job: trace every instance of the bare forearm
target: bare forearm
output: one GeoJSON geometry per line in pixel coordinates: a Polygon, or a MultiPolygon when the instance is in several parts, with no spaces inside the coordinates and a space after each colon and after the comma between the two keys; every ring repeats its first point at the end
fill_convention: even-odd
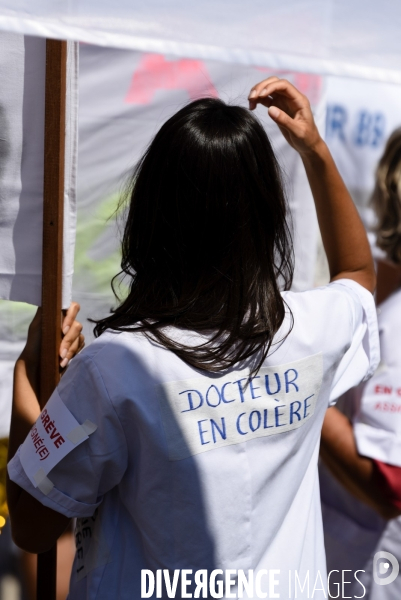
{"type": "MultiPolygon", "coordinates": [[[[68,518],[45,507],[7,477],[7,495],[12,527],[13,541],[21,548],[29,552],[38,553],[43,552],[52,547],[56,539],[63,533],[69,522],[68,518]],[[44,522],[48,523],[48,527],[43,527],[44,522]]],[[[21,443],[23,443],[30,429],[37,419],[40,413],[40,408],[37,396],[38,365],[34,357],[25,357],[24,352],[16,364],[14,374],[14,390],[12,419],[10,433],[9,460],[13,457],[21,443]]]]}
{"type": "Polygon", "coordinates": [[[10,433],[9,452],[9,460],[13,457],[21,443],[24,441],[30,429],[37,419],[40,413],[40,408],[37,393],[37,366],[30,366],[22,355],[16,363],[14,373],[14,387],[12,417],[10,433]]]}
{"type": "MultiPolygon", "coordinates": [[[[14,376],[14,386],[12,415],[9,442],[8,461],[14,456],[18,449],[25,439],[40,413],[40,409],[37,394],[37,375],[38,365],[36,360],[31,362],[26,360],[23,353],[15,365],[14,376]]],[[[7,493],[10,512],[12,513],[18,502],[22,491],[20,487],[7,478],[7,493]]]]}
{"type": "Polygon", "coordinates": [[[327,411],[322,430],[320,454],[323,461],[335,477],[356,497],[372,507],[386,519],[398,516],[397,509],[393,507],[382,491],[373,462],[370,458],[359,455],[356,444],[352,426],[348,419],[337,408],[331,408],[327,411]]]}
{"type": "MultiPolygon", "coordinates": [[[[9,460],[13,457],[25,439],[40,413],[40,408],[38,399],[39,367],[39,356],[41,344],[41,309],[38,310],[29,328],[27,343],[15,367],[13,404],[9,450],[9,460]]],[[[50,548],[65,529],[69,522],[69,518],[44,506],[28,493],[7,477],[7,496],[11,520],[13,538],[17,545],[29,552],[42,552],[50,548]]],[[[65,316],[62,325],[64,336],[60,348],[60,367],[64,369],[68,362],[84,345],[84,339],[81,333],[82,325],[75,318],[79,310],[78,303],[72,303],[65,316]]]]}
{"type": "Polygon", "coordinates": [[[375,286],[375,278],[374,267],[369,245],[363,225],[353,202],[324,141],[320,140],[311,151],[301,154],[315,202],[317,214],[323,242],[328,260],[331,279],[334,280],[343,277],[354,279],[373,293],[375,286]]]}
{"type": "MultiPolygon", "coordinates": [[[[30,326],[26,345],[16,364],[14,372],[14,385],[13,404],[9,450],[9,460],[13,457],[19,446],[25,439],[30,429],[37,419],[40,413],[40,408],[38,398],[41,339],[41,309],[38,310],[30,326]]],[[[63,321],[62,328],[64,335],[60,348],[60,367],[65,368],[68,362],[84,345],[84,339],[81,334],[82,326],[75,318],[80,308],[77,303],[72,303],[63,321]]]]}

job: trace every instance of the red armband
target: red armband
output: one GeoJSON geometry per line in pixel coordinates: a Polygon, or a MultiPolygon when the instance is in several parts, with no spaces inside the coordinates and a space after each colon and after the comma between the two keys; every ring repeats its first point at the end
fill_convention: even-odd
{"type": "Polygon", "coordinates": [[[397,509],[401,510],[401,467],[392,465],[373,459],[375,466],[380,477],[383,488],[388,499],[397,509]]]}

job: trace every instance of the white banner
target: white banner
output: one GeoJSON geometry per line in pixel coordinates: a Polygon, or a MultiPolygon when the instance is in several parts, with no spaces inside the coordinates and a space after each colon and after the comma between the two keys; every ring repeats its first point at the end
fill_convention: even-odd
{"type": "Polygon", "coordinates": [[[391,0],[383,0],[379,3],[373,0],[289,0],[282,2],[271,0],[248,0],[246,6],[242,0],[203,0],[199,2],[184,0],[149,0],[145,2],[137,0],[76,0],[68,2],[51,0],[0,0],[0,29],[45,37],[79,40],[89,43],[206,60],[214,59],[235,64],[260,65],[278,69],[354,77],[401,83],[401,3],[391,0]]]}
{"type": "MultiPolygon", "coordinates": [[[[0,32],[0,73],[2,84],[0,88],[0,152],[1,158],[0,179],[0,298],[41,305],[41,291],[44,142],[44,103],[46,43],[45,39],[0,32]]],[[[71,297],[75,235],[75,195],[77,148],[78,86],[78,47],[76,43],[68,43],[67,112],[65,175],[63,278],[63,306],[68,307],[71,297]]]]}
{"type": "Polygon", "coordinates": [[[388,138],[395,129],[401,126],[401,85],[379,84],[372,82],[329,77],[326,86],[327,99],[326,140],[342,176],[368,228],[372,225],[372,214],[368,204],[373,190],[376,168],[388,138]]]}

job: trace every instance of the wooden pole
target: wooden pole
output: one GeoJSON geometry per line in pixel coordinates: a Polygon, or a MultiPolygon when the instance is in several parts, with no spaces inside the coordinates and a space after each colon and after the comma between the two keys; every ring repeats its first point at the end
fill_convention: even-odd
{"type": "MultiPolygon", "coordinates": [[[[62,274],[63,225],[65,136],[67,42],[47,39],[46,45],[45,125],[44,140],[44,179],[43,224],[42,279],[42,335],[40,381],[40,407],[45,405],[59,381],[60,373],[58,351],[61,339],[62,274]]],[[[56,570],[57,554],[56,546],[48,552],[38,555],[37,586],[37,600],[56,600],[56,570]]]]}

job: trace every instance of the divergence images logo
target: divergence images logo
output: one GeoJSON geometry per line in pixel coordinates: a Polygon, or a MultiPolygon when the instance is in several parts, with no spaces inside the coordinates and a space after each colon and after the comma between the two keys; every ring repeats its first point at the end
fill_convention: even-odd
{"type": "Polygon", "coordinates": [[[373,575],[375,583],[379,585],[387,585],[393,582],[397,578],[399,571],[399,565],[398,561],[394,555],[388,552],[384,551],[379,551],[374,555],[373,568],[373,575]],[[384,577],[382,576],[388,573],[390,574],[384,577]],[[392,567],[392,570],[390,570],[390,563],[392,567]]]}

